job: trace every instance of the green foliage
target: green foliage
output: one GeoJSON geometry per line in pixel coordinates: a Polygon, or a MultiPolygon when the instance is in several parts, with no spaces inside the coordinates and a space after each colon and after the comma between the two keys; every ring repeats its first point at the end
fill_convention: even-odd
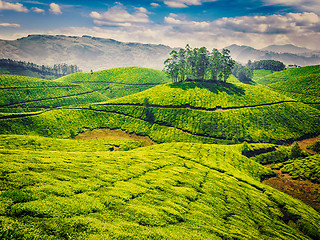
{"type": "Polygon", "coordinates": [[[128,139],[110,140],[101,139],[97,140],[77,140],[61,139],[57,139],[42,137],[33,136],[17,135],[0,135],[0,146],[6,149],[12,150],[45,151],[77,152],[91,152],[112,151],[116,148],[119,148],[120,151],[126,151],[141,147],[143,145],[141,141],[136,141],[128,139]]]}
{"type": "MultiPolygon", "coordinates": [[[[251,239],[307,239],[319,237],[320,215],[310,207],[291,197],[258,182],[261,178],[272,173],[272,171],[241,155],[241,145],[228,146],[178,143],[157,145],[125,152],[94,152],[95,147],[90,140],[87,145],[92,148],[91,152],[80,152],[50,151],[50,146],[39,151],[29,151],[26,146],[11,150],[4,143],[21,146],[21,141],[25,141],[26,136],[15,136],[9,141],[0,139],[0,185],[2,190],[0,194],[0,236],[5,239],[146,239],[251,239]]],[[[72,149],[74,140],[66,140],[64,146],[68,149],[72,149]]],[[[43,138],[35,138],[35,141],[50,140],[43,138]]],[[[61,143],[53,143],[56,147],[61,143]]]]}
{"type": "Polygon", "coordinates": [[[279,92],[280,93],[297,100],[302,102],[309,103],[320,103],[320,75],[319,73],[317,74],[312,74],[301,77],[297,77],[293,76],[290,79],[281,81],[276,83],[270,84],[269,87],[279,92]]]}
{"type": "Polygon", "coordinates": [[[91,74],[87,73],[79,73],[67,76],[63,78],[53,81],[17,76],[0,76],[0,89],[1,93],[0,104],[0,112],[29,112],[38,111],[43,109],[74,105],[79,105],[105,101],[131,94],[148,89],[154,85],[167,81],[164,73],[160,71],[150,69],[130,67],[132,68],[120,68],[97,72],[91,74]]]}
{"type": "Polygon", "coordinates": [[[253,86],[239,83],[239,84],[216,82],[186,82],[182,83],[175,83],[156,86],[143,92],[117,99],[109,101],[111,103],[121,103],[142,104],[147,97],[150,105],[167,105],[180,106],[187,105],[195,107],[200,107],[209,109],[219,106],[224,108],[242,106],[248,106],[285,101],[292,101],[292,99],[275,92],[263,86],[253,86]]]}
{"type": "Polygon", "coordinates": [[[292,68],[282,71],[271,74],[257,80],[255,81],[260,84],[267,85],[278,82],[300,77],[305,77],[311,74],[319,74],[320,72],[320,65],[313,65],[315,66],[310,66],[298,68],[292,68]]]}
{"type": "Polygon", "coordinates": [[[256,61],[250,64],[249,68],[256,70],[261,69],[275,71],[280,71],[285,70],[285,66],[283,62],[274,60],[259,60],[261,61],[256,61]]]}
{"type": "Polygon", "coordinates": [[[273,164],[269,167],[274,170],[278,170],[282,168],[284,165],[283,163],[276,163],[278,164],[273,164]]]}
{"type": "Polygon", "coordinates": [[[174,82],[183,82],[189,80],[201,80],[199,81],[208,80],[220,80],[225,82],[231,74],[232,69],[235,62],[231,59],[230,55],[230,51],[227,49],[223,49],[221,53],[217,49],[213,49],[211,53],[204,47],[191,49],[188,44],[184,49],[180,49],[178,52],[174,50],[170,53],[170,58],[166,59],[164,63],[165,65],[164,69],[167,74],[172,80],[174,82]]]}
{"type": "Polygon", "coordinates": [[[274,151],[272,151],[260,154],[253,157],[252,160],[262,164],[270,164],[281,163],[286,162],[289,158],[290,151],[291,149],[290,147],[278,146],[277,145],[277,149],[274,151]]]}
{"type": "Polygon", "coordinates": [[[297,142],[294,142],[292,146],[290,151],[289,158],[292,159],[298,158],[302,156],[302,150],[297,142]]]}
{"type": "Polygon", "coordinates": [[[245,67],[238,63],[236,63],[233,68],[232,70],[232,74],[241,82],[246,83],[248,84],[252,82],[253,74],[253,70],[245,67]]]}
{"type": "Polygon", "coordinates": [[[270,142],[291,141],[307,134],[315,135],[319,132],[320,120],[318,111],[304,104],[295,102],[272,91],[262,86],[254,86],[242,84],[218,83],[208,83],[186,82],[157,86],[144,92],[110,101],[105,104],[93,105],[89,108],[85,107],[56,110],[28,116],[13,115],[6,119],[4,114],[2,119],[0,119],[1,133],[27,134],[36,133],[42,136],[63,137],[70,137],[70,129],[76,134],[87,128],[116,128],[142,135],[146,135],[157,142],[166,142],[179,141],[212,143],[225,142],[233,143],[235,138],[240,142],[246,141],[251,142],[270,142]],[[143,107],[146,98],[148,101],[148,107],[143,107]]]}
{"type": "Polygon", "coordinates": [[[309,145],[307,147],[307,149],[310,149],[318,153],[320,153],[320,141],[319,140],[314,143],[315,144],[309,145]]]}
{"type": "Polygon", "coordinates": [[[0,59],[0,74],[7,74],[25,76],[41,78],[52,79],[60,77],[65,75],[70,74],[77,72],[81,72],[81,70],[75,65],[59,64],[55,64],[54,67],[44,66],[45,65],[40,66],[33,63],[21,61],[17,61],[9,59],[0,59]]]}
{"type": "Polygon", "coordinates": [[[101,83],[105,82],[106,83],[110,82],[126,84],[160,84],[164,83],[169,82],[169,80],[164,72],[157,70],[139,67],[119,67],[121,68],[116,68],[99,71],[91,73],[77,73],[66,76],[56,80],[56,81],[68,83],[89,83],[87,82],[96,83],[101,83]]]}
{"type": "Polygon", "coordinates": [[[250,148],[247,142],[244,142],[242,145],[241,150],[241,154],[245,156],[249,153],[251,149],[250,148]]]}
{"type": "Polygon", "coordinates": [[[292,161],[287,164],[286,165],[282,171],[282,172],[289,173],[294,178],[299,178],[310,180],[314,182],[320,183],[320,156],[318,155],[314,155],[304,158],[296,159],[292,161]]]}

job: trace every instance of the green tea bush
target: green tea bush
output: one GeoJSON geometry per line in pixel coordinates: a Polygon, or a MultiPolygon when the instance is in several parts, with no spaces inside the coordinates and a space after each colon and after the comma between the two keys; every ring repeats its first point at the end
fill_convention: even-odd
{"type": "Polygon", "coordinates": [[[282,172],[289,173],[293,178],[297,178],[301,177],[303,179],[311,180],[311,181],[319,183],[320,181],[320,159],[319,155],[315,155],[313,156],[308,156],[310,157],[296,159],[285,166],[282,172]]]}
{"type": "MultiPolygon", "coordinates": [[[[55,151],[51,150],[49,142],[54,146],[60,146],[61,140],[34,137],[20,136],[2,136],[5,140],[0,140],[0,185],[1,189],[0,200],[0,235],[2,239],[145,239],[251,239],[307,239],[320,237],[320,214],[303,203],[261,183],[260,180],[265,176],[275,173],[241,154],[241,145],[225,145],[186,143],[172,143],[160,144],[124,152],[94,151],[96,147],[95,142],[87,140],[87,147],[93,150],[82,152],[74,144],[75,140],[65,140],[62,147],[55,151]],[[41,150],[29,150],[27,145],[41,140],[41,150]],[[70,153],[69,149],[78,149],[70,153]]],[[[262,144],[249,144],[252,149],[262,149],[262,144]]]]}
{"type": "Polygon", "coordinates": [[[318,153],[320,153],[320,141],[319,140],[317,141],[313,144],[307,146],[307,149],[310,149],[318,153]]]}

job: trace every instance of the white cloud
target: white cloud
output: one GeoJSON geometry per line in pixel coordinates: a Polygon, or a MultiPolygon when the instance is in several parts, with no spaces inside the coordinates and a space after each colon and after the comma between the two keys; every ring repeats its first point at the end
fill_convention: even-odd
{"type": "Polygon", "coordinates": [[[0,23],[0,27],[8,27],[19,28],[20,26],[20,24],[6,23],[0,23]]]}
{"type": "Polygon", "coordinates": [[[150,5],[154,7],[160,7],[160,4],[156,3],[151,3],[150,5]]]}
{"type": "Polygon", "coordinates": [[[170,7],[175,8],[187,8],[188,6],[195,5],[201,5],[205,2],[213,2],[218,0],[164,0],[163,3],[170,7]]]}
{"type": "Polygon", "coordinates": [[[181,2],[173,1],[164,1],[165,4],[170,7],[175,8],[186,8],[188,7],[185,3],[181,2]]]}
{"type": "Polygon", "coordinates": [[[288,13],[285,15],[276,15],[276,14],[268,16],[255,16],[253,17],[249,16],[230,18],[223,18],[218,20],[213,23],[218,27],[230,30],[236,32],[250,33],[271,34],[285,34],[294,33],[299,34],[309,32],[318,27],[320,23],[320,18],[317,14],[308,12],[302,13],[288,13]]]}
{"type": "Polygon", "coordinates": [[[20,3],[13,3],[7,2],[0,0],[0,11],[3,10],[12,10],[18,12],[29,12],[29,10],[20,3]]]}
{"type": "Polygon", "coordinates": [[[267,5],[273,5],[290,6],[294,7],[303,11],[310,11],[320,13],[320,1],[318,0],[263,0],[263,2],[267,5]]]}
{"type": "Polygon", "coordinates": [[[59,5],[55,3],[52,3],[48,6],[50,6],[50,10],[49,11],[54,14],[57,15],[62,14],[62,13],[61,9],[59,5]]]}
{"type": "Polygon", "coordinates": [[[43,9],[41,9],[37,7],[33,7],[31,10],[34,12],[39,13],[45,13],[45,10],[43,9]]]}
{"type": "Polygon", "coordinates": [[[104,25],[109,26],[131,26],[133,22],[134,23],[150,23],[150,22],[147,9],[146,9],[142,7],[138,8],[137,7],[135,12],[131,14],[128,12],[122,4],[119,3],[115,6],[110,8],[105,12],[101,14],[95,11],[94,11],[90,13],[90,17],[94,19],[94,23],[100,26],[104,25]]]}
{"type": "MultiPolygon", "coordinates": [[[[105,38],[112,38],[120,41],[129,42],[139,42],[146,43],[163,44],[175,47],[183,47],[188,43],[193,47],[198,47],[205,46],[209,49],[216,48],[221,48],[232,44],[247,45],[257,48],[261,48],[273,44],[287,44],[289,43],[314,49],[319,49],[320,35],[320,16],[314,13],[308,12],[298,13],[276,14],[268,16],[248,16],[229,18],[223,18],[213,21],[196,21],[193,19],[188,19],[182,15],[178,15],[172,13],[166,16],[162,24],[156,24],[151,22],[144,9],[137,8],[130,13],[121,5],[119,4],[103,13],[93,12],[90,15],[93,19],[95,27],[91,28],[83,28],[73,27],[53,30],[45,33],[51,34],[78,35],[76,36],[88,35],[105,38]]],[[[19,29],[14,37],[8,33],[0,32],[0,38],[7,34],[5,38],[11,38],[24,36],[31,33],[26,30],[19,29]]],[[[44,32],[39,30],[38,32],[44,34],[44,32]]]]}
{"type": "Polygon", "coordinates": [[[138,12],[145,13],[149,13],[147,9],[143,7],[138,7],[136,8],[135,8],[138,12]]]}

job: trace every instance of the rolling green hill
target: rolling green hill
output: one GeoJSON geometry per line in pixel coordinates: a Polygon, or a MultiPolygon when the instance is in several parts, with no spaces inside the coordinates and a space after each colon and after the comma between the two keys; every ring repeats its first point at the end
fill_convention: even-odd
{"type": "Polygon", "coordinates": [[[213,143],[226,143],[242,141],[257,142],[279,142],[295,140],[307,135],[315,135],[320,133],[320,111],[286,97],[262,86],[255,86],[240,84],[186,82],[182,83],[159,85],[143,92],[106,102],[82,107],[72,107],[40,112],[30,116],[10,114],[5,114],[0,117],[1,134],[35,134],[54,137],[70,137],[70,131],[78,133],[86,129],[109,128],[116,128],[141,135],[145,135],[157,142],[171,142],[175,141],[213,143]]]}
{"type": "Polygon", "coordinates": [[[19,76],[3,75],[0,76],[0,91],[1,95],[0,102],[0,112],[32,112],[47,108],[52,108],[64,106],[87,104],[97,102],[106,101],[113,98],[120,97],[150,88],[154,85],[169,81],[161,71],[142,68],[129,67],[125,68],[112,69],[93,73],[78,73],[66,76],[54,81],[19,76]]]}
{"type": "Polygon", "coordinates": [[[293,68],[271,74],[264,77],[255,79],[256,82],[263,85],[267,85],[278,82],[286,80],[289,80],[293,78],[302,77],[306,77],[307,75],[314,74],[320,74],[320,65],[312,65],[314,66],[310,66],[298,68],[293,68]]]}
{"type": "Polygon", "coordinates": [[[84,152],[79,148],[76,140],[63,140],[64,147],[52,152],[51,144],[58,146],[61,140],[57,140],[19,136],[0,136],[0,169],[1,173],[0,186],[0,220],[1,224],[0,235],[2,239],[247,239],[320,239],[320,214],[300,201],[260,183],[260,179],[275,173],[241,154],[242,145],[219,145],[176,143],[156,145],[124,152],[99,151],[95,152],[86,149],[96,149],[95,141],[88,141],[84,152]],[[26,140],[42,147],[31,151],[30,144],[23,144],[26,140]]]}
{"type": "Polygon", "coordinates": [[[268,85],[272,89],[276,90],[276,91],[299,101],[307,103],[319,109],[320,109],[320,73],[318,74],[311,74],[306,76],[300,77],[296,77],[268,85]]]}

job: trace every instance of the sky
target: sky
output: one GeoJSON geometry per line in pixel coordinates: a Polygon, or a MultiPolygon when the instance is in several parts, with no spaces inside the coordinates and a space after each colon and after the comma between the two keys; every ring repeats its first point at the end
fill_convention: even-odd
{"type": "Polygon", "coordinates": [[[148,43],[168,45],[172,47],[184,47],[187,43],[192,47],[222,48],[232,44],[245,45],[257,48],[261,48],[274,44],[291,44],[316,50],[320,50],[320,0],[140,0],[136,1],[130,0],[111,1],[107,0],[66,0],[62,1],[58,0],[51,1],[43,0],[36,1],[30,0],[0,0],[0,39],[12,40],[32,34],[50,34],[55,35],[59,34],[75,36],[89,35],[94,37],[111,38],[119,41],[148,43]]]}

